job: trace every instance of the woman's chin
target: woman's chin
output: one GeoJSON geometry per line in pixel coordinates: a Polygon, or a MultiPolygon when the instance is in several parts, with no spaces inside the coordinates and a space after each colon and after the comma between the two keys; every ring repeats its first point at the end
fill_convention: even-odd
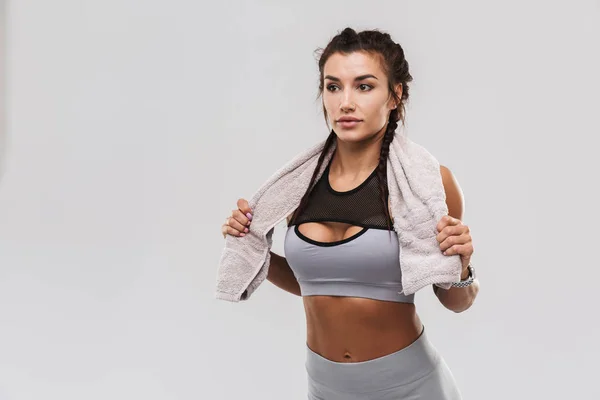
{"type": "Polygon", "coordinates": [[[372,133],[371,135],[364,132],[356,130],[357,131],[341,129],[338,129],[334,131],[336,135],[338,140],[348,143],[358,143],[363,142],[368,139],[372,137],[372,133]]]}

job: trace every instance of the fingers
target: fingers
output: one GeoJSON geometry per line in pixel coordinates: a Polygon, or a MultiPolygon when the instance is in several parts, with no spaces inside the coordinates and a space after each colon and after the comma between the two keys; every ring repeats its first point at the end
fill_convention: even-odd
{"type": "Polygon", "coordinates": [[[237,201],[237,206],[241,213],[251,220],[252,218],[252,211],[249,206],[247,201],[245,199],[241,198],[237,201]]]}
{"type": "Polygon", "coordinates": [[[471,256],[473,253],[473,247],[471,243],[468,243],[464,244],[456,244],[447,249],[448,250],[443,251],[443,254],[448,256],[453,255],[459,254],[462,256],[471,256]]]}
{"type": "Polygon", "coordinates": [[[222,227],[222,233],[225,238],[227,234],[238,237],[242,237],[246,234],[235,229],[225,223],[222,227]]]}
{"type": "Polygon", "coordinates": [[[247,231],[248,228],[242,226],[232,217],[227,217],[225,222],[222,226],[221,232],[225,238],[227,234],[238,237],[243,237],[247,231]]]}
{"type": "Polygon", "coordinates": [[[247,232],[247,227],[249,226],[250,222],[250,221],[241,211],[236,209],[237,210],[232,210],[232,215],[230,219],[229,220],[229,226],[241,232],[247,232]]]}
{"type": "Polygon", "coordinates": [[[471,242],[471,238],[470,234],[462,234],[460,235],[453,235],[448,237],[440,243],[440,250],[443,252],[456,245],[462,245],[471,242]]]}
{"type": "Polygon", "coordinates": [[[444,216],[440,221],[438,228],[442,225],[444,225],[436,237],[442,251],[445,255],[448,250],[450,254],[455,254],[456,250],[449,251],[453,246],[457,246],[469,244],[472,241],[469,227],[467,225],[463,225],[461,220],[448,216],[444,216]]]}
{"type": "Polygon", "coordinates": [[[249,232],[252,216],[252,211],[249,206],[247,201],[244,199],[239,199],[237,203],[238,209],[232,210],[231,216],[227,217],[225,222],[222,227],[221,231],[224,237],[228,234],[233,236],[242,237],[249,232]]]}
{"type": "Polygon", "coordinates": [[[437,242],[441,243],[449,237],[469,233],[469,228],[465,225],[450,225],[444,227],[436,236],[437,242]]]}
{"type": "Polygon", "coordinates": [[[437,225],[437,229],[439,233],[440,232],[447,226],[461,225],[462,221],[456,218],[454,218],[448,215],[444,215],[440,220],[437,225]]]}

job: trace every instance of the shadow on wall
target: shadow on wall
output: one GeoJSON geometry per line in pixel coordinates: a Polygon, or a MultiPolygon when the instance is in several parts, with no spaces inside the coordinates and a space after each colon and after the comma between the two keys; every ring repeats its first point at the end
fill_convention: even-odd
{"type": "Polygon", "coordinates": [[[6,52],[7,48],[7,16],[7,1],[3,0],[0,0],[0,183],[4,174],[6,159],[7,137],[7,110],[6,112],[7,98],[6,94],[7,86],[7,81],[6,77],[7,73],[7,56],[6,52]]]}

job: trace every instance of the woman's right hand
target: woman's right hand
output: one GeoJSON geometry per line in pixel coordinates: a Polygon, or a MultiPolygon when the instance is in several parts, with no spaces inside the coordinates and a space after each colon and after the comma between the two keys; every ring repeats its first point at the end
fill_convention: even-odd
{"type": "Polygon", "coordinates": [[[252,212],[246,200],[241,197],[237,202],[238,209],[232,210],[232,214],[226,218],[226,222],[222,226],[222,234],[225,239],[227,234],[234,236],[243,237],[249,231],[249,227],[252,219],[252,212]]]}

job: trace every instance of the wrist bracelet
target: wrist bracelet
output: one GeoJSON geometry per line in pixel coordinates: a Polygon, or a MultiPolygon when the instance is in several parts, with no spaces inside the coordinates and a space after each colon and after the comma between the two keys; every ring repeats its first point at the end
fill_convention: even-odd
{"type": "Polygon", "coordinates": [[[472,284],[475,278],[475,272],[474,268],[470,262],[467,268],[469,272],[469,275],[466,280],[462,280],[458,282],[454,282],[450,285],[453,287],[466,287],[472,284]]]}

